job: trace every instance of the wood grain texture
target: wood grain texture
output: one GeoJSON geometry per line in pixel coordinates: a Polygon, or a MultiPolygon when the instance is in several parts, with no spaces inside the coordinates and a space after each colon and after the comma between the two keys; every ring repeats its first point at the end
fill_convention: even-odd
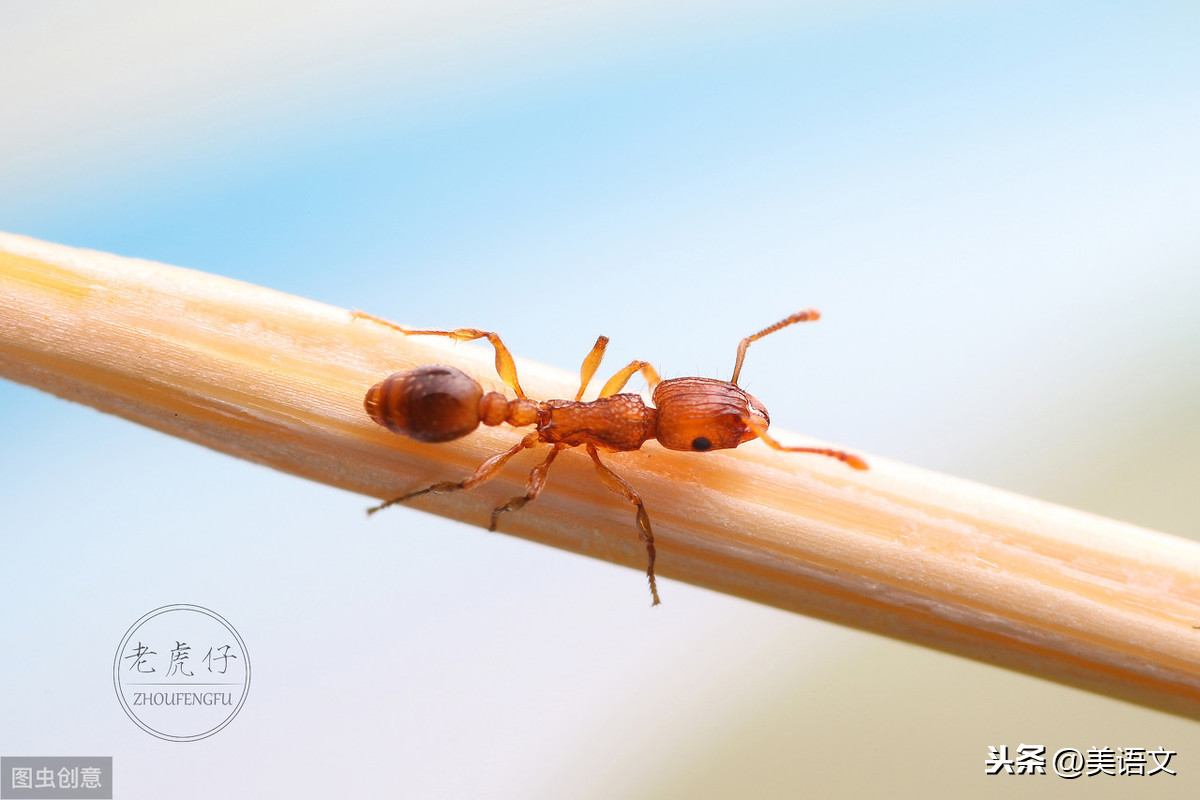
{"type": "MultiPolygon", "coordinates": [[[[1200,612],[1200,545],[869,456],[870,472],[857,472],[829,459],[774,452],[758,442],[718,454],[675,453],[651,443],[636,453],[610,455],[607,462],[643,495],[658,539],[658,574],[1195,718],[1200,718],[1200,612]]],[[[213,275],[0,234],[0,375],[245,459],[371,497],[384,498],[440,480],[464,478],[480,461],[518,441],[520,434],[507,426],[485,428],[450,444],[421,444],[390,433],[369,420],[361,405],[366,389],[392,372],[425,363],[448,363],[476,377],[489,389],[502,390],[489,348],[402,335],[347,311],[213,275]]],[[[503,519],[503,532],[643,570],[645,564],[631,508],[600,484],[585,454],[567,452],[555,463],[551,483],[535,503],[503,519]]],[[[421,499],[414,506],[486,527],[492,507],[521,492],[537,452],[520,455],[493,481],[469,492],[421,499]]],[[[532,397],[574,397],[578,373],[518,362],[522,384],[532,397]]],[[[799,436],[780,433],[787,444],[814,444],[799,436]]],[[[671,582],[660,585],[664,603],[672,603],[671,582]]],[[[644,591],[644,584],[631,579],[630,591],[644,591]]]]}

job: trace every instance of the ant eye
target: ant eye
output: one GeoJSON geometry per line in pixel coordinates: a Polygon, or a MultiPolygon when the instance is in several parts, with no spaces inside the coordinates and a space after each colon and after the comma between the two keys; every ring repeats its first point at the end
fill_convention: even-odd
{"type": "Polygon", "coordinates": [[[712,442],[707,437],[696,437],[692,443],[692,448],[697,451],[706,451],[712,448],[712,442]]]}

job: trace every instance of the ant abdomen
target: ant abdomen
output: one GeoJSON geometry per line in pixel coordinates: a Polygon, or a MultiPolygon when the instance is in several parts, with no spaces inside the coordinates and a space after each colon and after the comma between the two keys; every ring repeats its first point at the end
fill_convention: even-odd
{"type": "Polygon", "coordinates": [[[732,383],[708,378],[684,377],[661,381],[653,390],[653,401],[658,413],[656,438],[666,449],[703,452],[710,450],[735,448],[759,435],[747,425],[746,418],[756,418],[764,428],[769,424],[765,409],[759,401],[732,383]]]}
{"type": "Polygon", "coordinates": [[[478,382],[458,369],[441,365],[426,365],[392,375],[369,389],[364,402],[366,411],[374,421],[392,431],[422,442],[446,442],[472,433],[480,423],[480,402],[483,392],[478,382]]]}

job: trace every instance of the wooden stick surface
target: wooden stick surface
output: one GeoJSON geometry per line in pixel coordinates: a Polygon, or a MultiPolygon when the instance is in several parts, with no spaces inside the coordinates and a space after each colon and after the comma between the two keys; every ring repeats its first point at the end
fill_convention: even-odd
{"type": "MultiPolygon", "coordinates": [[[[759,443],[711,454],[677,453],[651,443],[636,453],[611,455],[607,462],[644,497],[658,541],[658,574],[1200,719],[1200,598],[1200,545],[869,456],[870,472],[857,472],[829,459],[776,452],[759,443]]],[[[481,461],[518,441],[520,434],[509,427],[485,428],[453,443],[428,445],[389,433],[366,417],[362,404],[366,389],[389,373],[429,362],[454,365],[499,391],[491,349],[405,336],[340,309],[203,273],[0,234],[0,375],[261,464],[376,498],[469,474],[481,461]]],[[[630,507],[600,484],[586,455],[567,452],[556,461],[551,484],[535,502],[503,519],[503,532],[640,569],[646,561],[630,507]]],[[[498,478],[469,492],[423,498],[414,506],[486,527],[492,508],[522,491],[540,451],[513,459],[498,478]]],[[[521,380],[531,397],[574,397],[578,373],[518,362],[521,380]]],[[[798,436],[775,432],[787,444],[812,444],[798,436]]],[[[673,602],[669,580],[660,586],[665,604],[673,602]]]]}

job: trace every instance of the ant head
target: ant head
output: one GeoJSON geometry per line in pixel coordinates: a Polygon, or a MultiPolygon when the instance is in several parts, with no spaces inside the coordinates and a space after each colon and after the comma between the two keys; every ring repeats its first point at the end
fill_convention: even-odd
{"type": "Polygon", "coordinates": [[[658,412],[656,438],[665,448],[697,452],[734,448],[758,435],[746,423],[747,418],[756,420],[765,428],[769,421],[766,411],[761,403],[732,383],[708,378],[686,377],[662,381],[654,388],[653,399],[658,412]]]}
{"type": "Polygon", "coordinates": [[[480,422],[479,406],[483,390],[474,379],[457,369],[439,365],[427,365],[395,374],[371,388],[364,399],[364,407],[374,421],[392,431],[423,442],[443,442],[459,438],[473,432],[480,422]]]}

